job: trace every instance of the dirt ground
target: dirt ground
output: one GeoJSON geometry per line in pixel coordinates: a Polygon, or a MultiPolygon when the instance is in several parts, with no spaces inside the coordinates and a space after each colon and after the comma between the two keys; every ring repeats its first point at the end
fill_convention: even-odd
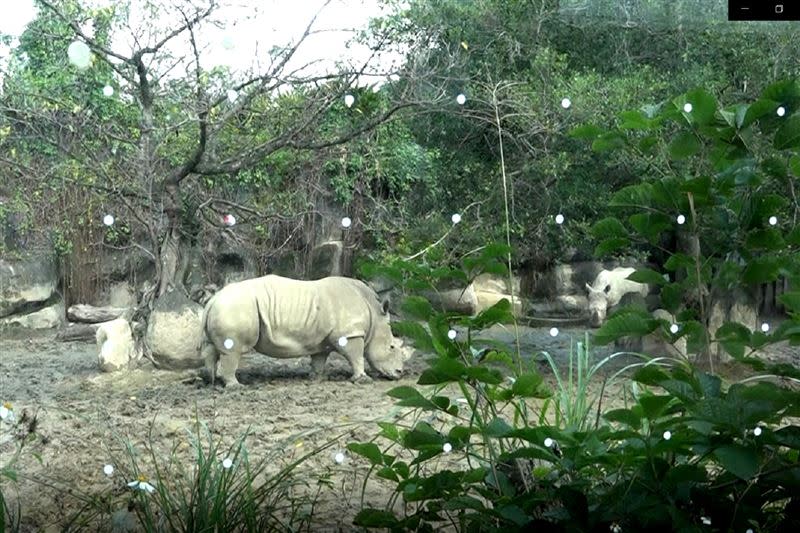
{"type": "MultiPolygon", "coordinates": [[[[22,476],[16,484],[4,480],[3,491],[12,504],[22,503],[23,531],[58,531],[66,518],[78,508],[78,502],[65,491],[70,487],[93,494],[124,492],[124,479],[105,477],[102,466],[120,460],[123,440],[128,438],[139,451],[150,441],[165,458],[174,444],[178,451],[188,449],[185,442],[196,415],[227,445],[249,429],[246,445],[251,460],[272,456],[277,466],[335,438],[336,443],[306,463],[308,477],[330,475],[332,486],[321,494],[314,531],[352,530],[352,518],[360,507],[362,474],[366,471],[365,463],[350,457],[340,466],[333,459],[337,452],[345,452],[347,442],[370,440],[377,432],[376,420],[391,420],[400,413],[385,392],[398,385],[412,385],[426,365],[420,356],[409,361],[404,379],[394,382],[376,379],[370,384],[358,385],[348,382],[349,368],[344,359],[333,355],[327,365],[328,380],[316,383],[309,380],[309,359],[278,360],[255,354],[245,357],[238,374],[245,387],[235,390],[212,389],[193,371],[178,372],[162,371],[146,366],[128,373],[100,374],[94,343],[58,343],[49,335],[12,339],[0,337],[0,401],[11,401],[17,416],[36,414],[39,443],[29,449],[40,455],[25,453],[16,468],[22,476]]],[[[552,338],[546,328],[520,328],[521,352],[528,355],[546,349],[560,362],[566,361],[571,341],[583,340],[584,330],[565,328],[552,338]]],[[[377,482],[366,485],[366,502],[383,507],[392,487],[377,482]]],[[[496,327],[487,335],[498,340],[513,342],[514,331],[496,327]]],[[[800,365],[799,351],[786,346],[778,348],[781,358],[800,365]]],[[[0,441],[0,466],[14,449],[0,441]]],[[[611,353],[611,348],[598,348],[596,359],[611,353]]],[[[101,524],[103,529],[111,529],[110,524],[101,524]]]]}

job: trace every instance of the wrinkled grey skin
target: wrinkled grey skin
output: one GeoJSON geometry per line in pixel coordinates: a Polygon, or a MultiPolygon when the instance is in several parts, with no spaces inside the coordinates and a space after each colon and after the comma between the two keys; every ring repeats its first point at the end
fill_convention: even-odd
{"type": "Polygon", "coordinates": [[[337,351],[347,358],[353,368],[353,381],[362,382],[370,380],[364,370],[364,359],[382,376],[391,379],[400,379],[404,362],[411,353],[402,347],[402,341],[393,337],[386,305],[382,305],[374,291],[358,280],[340,277],[331,277],[313,281],[302,281],[270,275],[227,285],[207,302],[202,315],[204,338],[201,350],[213,383],[219,366],[219,375],[228,387],[240,385],[235,375],[242,354],[252,350],[274,357],[287,358],[311,356],[314,375],[320,377],[330,351],[337,351]],[[348,339],[343,347],[338,341],[343,338],[348,339]]]}
{"type": "Polygon", "coordinates": [[[630,293],[638,293],[646,297],[650,288],[645,284],[629,280],[626,278],[636,270],[629,267],[619,267],[612,270],[604,270],[600,272],[592,284],[585,284],[588,291],[589,324],[593,327],[600,327],[605,319],[609,308],[618,304],[624,295],[630,293]]]}

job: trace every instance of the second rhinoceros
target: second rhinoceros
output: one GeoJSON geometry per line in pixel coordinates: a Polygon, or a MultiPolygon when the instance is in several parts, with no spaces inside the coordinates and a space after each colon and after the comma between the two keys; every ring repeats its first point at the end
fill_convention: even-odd
{"type": "Polygon", "coordinates": [[[314,374],[320,375],[330,352],[335,350],[347,358],[352,367],[354,381],[364,381],[369,379],[364,370],[364,358],[381,376],[397,380],[402,374],[404,362],[408,354],[401,341],[392,336],[387,306],[381,303],[375,292],[361,281],[342,277],[330,277],[312,281],[301,281],[273,275],[228,284],[206,303],[202,316],[203,332],[202,353],[213,384],[219,363],[219,374],[227,387],[239,385],[235,373],[242,354],[252,350],[274,357],[282,358],[311,357],[314,374]]]}

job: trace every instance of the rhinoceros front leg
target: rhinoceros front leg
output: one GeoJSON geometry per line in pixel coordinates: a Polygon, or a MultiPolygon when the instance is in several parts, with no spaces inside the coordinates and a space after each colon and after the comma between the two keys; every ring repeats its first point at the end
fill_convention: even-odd
{"type": "Polygon", "coordinates": [[[324,376],[324,370],[327,360],[329,353],[322,353],[320,354],[315,354],[311,355],[311,364],[312,368],[311,375],[312,380],[317,381],[321,381],[324,376]]]}
{"type": "Polygon", "coordinates": [[[347,343],[343,346],[337,342],[337,351],[346,357],[350,363],[353,371],[351,381],[361,384],[373,381],[365,372],[364,359],[364,339],[360,337],[356,338],[351,338],[347,339],[347,343]]]}

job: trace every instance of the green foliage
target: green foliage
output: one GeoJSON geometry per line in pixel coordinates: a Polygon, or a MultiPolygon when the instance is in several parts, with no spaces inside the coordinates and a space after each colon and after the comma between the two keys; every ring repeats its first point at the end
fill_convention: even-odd
{"type": "MultiPolygon", "coordinates": [[[[364,506],[355,517],[355,525],[370,529],[386,528],[393,531],[434,531],[446,526],[456,531],[528,531],[533,529],[579,531],[642,530],[697,530],[708,525],[720,530],[773,530],[791,526],[800,488],[797,458],[800,451],[800,427],[785,423],[800,412],[800,393],[767,382],[724,384],[720,378],[687,365],[654,360],[628,365],[610,379],[631,372],[631,399],[624,407],[602,410],[601,398],[588,387],[611,358],[592,363],[587,339],[578,345],[563,377],[552,357],[548,357],[558,388],[554,397],[532,364],[514,356],[511,348],[480,341],[480,330],[507,318],[508,304],[503,302],[475,317],[439,313],[419,296],[409,298],[403,308],[415,320],[399,323],[398,332],[409,334],[418,349],[433,354],[415,387],[404,385],[388,391],[398,406],[412,409],[397,422],[379,422],[380,432],[372,441],[349,444],[348,449],[369,463],[369,473],[394,484],[394,494],[385,508],[364,506]],[[454,340],[444,333],[454,324],[463,328],[454,340]]],[[[365,266],[364,271],[413,287],[425,287],[432,276],[431,269],[418,265],[365,266]]],[[[632,310],[619,316],[636,317],[632,310]]]]}
{"type": "MultiPolygon", "coordinates": [[[[669,155],[673,162],[656,167],[659,177],[623,188],[613,195],[611,205],[619,214],[597,222],[591,231],[598,240],[597,255],[629,249],[633,245],[659,247],[664,243],[663,234],[672,234],[677,241],[697,242],[696,246],[668,249],[663,267],[673,273],[674,282],[667,282],[651,269],[639,270],[631,279],[661,286],[661,301],[664,308],[681,316],[689,346],[696,353],[706,353],[712,344],[719,343],[728,354],[761,370],[768,366],[751,356],[767,345],[783,341],[797,342],[798,319],[791,295],[785,297],[791,317],[768,335],[758,331],[752,333],[737,324],[726,324],[712,337],[706,336],[704,329],[712,303],[726,292],[750,287],[785,277],[794,285],[800,280],[800,247],[795,237],[796,229],[788,222],[796,208],[784,199],[792,197],[796,179],[787,163],[797,159],[795,107],[800,101],[800,86],[795,82],[779,81],[766,88],[756,102],[723,106],[709,93],[699,88],[647,110],[647,121],[633,112],[623,113],[626,122],[609,132],[586,126],[577,133],[587,140],[611,133],[624,141],[621,150],[635,158],[650,158],[638,148],[642,134],[654,139],[653,148],[669,155]],[[699,295],[684,308],[680,294],[699,295]],[[637,128],[627,127],[633,116],[638,117],[637,128]],[[776,112],[783,105],[785,116],[776,112]]],[[[628,314],[610,319],[598,333],[598,342],[609,342],[626,335],[648,335],[656,326],[653,318],[628,314]]],[[[768,367],[777,374],[798,375],[796,371],[783,367],[768,367]]]]}

